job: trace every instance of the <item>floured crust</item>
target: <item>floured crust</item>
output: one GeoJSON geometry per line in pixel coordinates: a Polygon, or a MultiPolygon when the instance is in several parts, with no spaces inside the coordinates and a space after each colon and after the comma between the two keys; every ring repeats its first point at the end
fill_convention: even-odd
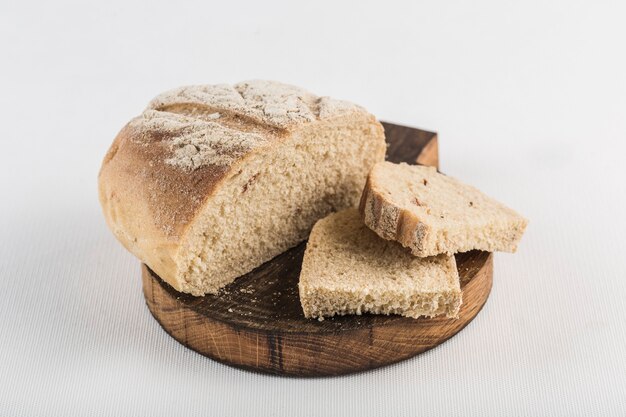
{"type": "Polygon", "coordinates": [[[485,195],[475,188],[439,173],[434,167],[414,166],[384,162],[376,165],[369,174],[361,199],[359,209],[364,223],[381,237],[388,240],[394,240],[411,249],[413,254],[421,257],[432,256],[444,253],[451,254],[477,249],[491,252],[496,251],[515,252],[528,221],[511,209],[485,195]]]}
{"type": "Polygon", "coordinates": [[[365,111],[361,107],[349,102],[314,95],[305,90],[298,87],[271,81],[256,80],[236,84],[232,86],[227,84],[188,86],[171,90],[158,96],[150,102],[148,108],[158,110],[167,111],[178,106],[184,106],[195,107],[203,112],[232,114],[267,128],[287,129],[300,124],[334,117],[340,114],[356,111],[365,111]]]}
{"type": "Polygon", "coordinates": [[[236,173],[247,158],[279,143],[303,128],[327,120],[344,119],[365,120],[383,131],[376,119],[360,107],[353,104],[324,97],[318,97],[300,88],[269,81],[252,81],[233,85],[216,85],[184,87],[162,94],[151,101],[147,109],[123,128],[116,138],[104,159],[99,176],[99,196],[108,225],[125,247],[147,264],[160,276],[176,288],[181,289],[177,274],[175,259],[180,242],[188,227],[207,200],[225,180],[236,173]]]}

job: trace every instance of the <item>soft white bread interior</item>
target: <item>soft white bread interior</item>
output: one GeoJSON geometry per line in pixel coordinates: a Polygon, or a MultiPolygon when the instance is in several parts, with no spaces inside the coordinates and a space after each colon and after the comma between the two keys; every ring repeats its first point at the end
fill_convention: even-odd
{"type": "Polygon", "coordinates": [[[299,295],[305,317],[315,317],[320,318],[337,315],[370,313],[383,314],[397,314],[412,317],[445,315],[449,317],[457,317],[462,299],[456,262],[453,256],[442,255],[426,258],[415,257],[398,243],[382,239],[364,225],[356,209],[348,209],[330,215],[316,223],[309,238],[305,252],[299,284],[299,295]]]}
{"type": "Polygon", "coordinates": [[[233,85],[214,85],[185,87],[158,96],[141,115],[133,120],[120,132],[104,160],[99,177],[100,199],[108,225],[123,245],[177,290],[198,295],[217,292],[223,286],[305,239],[314,223],[331,212],[357,205],[367,174],[374,164],[383,160],[386,147],[382,127],[373,116],[357,105],[314,95],[296,87],[269,81],[253,81],[233,85]]]}
{"type": "Polygon", "coordinates": [[[439,173],[432,167],[383,162],[376,165],[369,174],[360,205],[360,211],[365,224],[385,239],[394,240],[411,249],[412,253],[417,256],[431,256],[443,253],[450,254],[472,250],[515,252],[528,221],[511,209],[485,195],[474,187],[464,184],[453,178],[439,173]]]}

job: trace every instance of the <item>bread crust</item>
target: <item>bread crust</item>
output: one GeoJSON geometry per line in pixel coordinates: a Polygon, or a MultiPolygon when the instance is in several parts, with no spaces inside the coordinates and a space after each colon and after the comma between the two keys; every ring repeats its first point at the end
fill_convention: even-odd
{"type": "Polygon", "coordinates": [[[424,257],[437,254],[429,254],[424,247],[424,242],[429,240],[431,229],[410,211],[398,206],[392,201],[387,198],[384,193],[379,191],[369,175],[359,204],[359,211],[365,224],[382,238],[399,242],[402,246],[410,248],[412,253],[416,256],[424,257]]]}
{"type": "Polygon", "coordinates": [[[269,150],[306,128],[312,128],[315,124],[349,120],[355,123],[366,123],[380,136],[382,156],[384,152],[384,135],[382,127],[373,116],[360,107],[350,103],[314,95],[296,87],[269,81],[249,81],[232,86],[214,85],[185,87],[168,92],[155,98],[141,115],[131,120],[118,134],[105,157],[99,175],[99,197],[107,224],[121,243],[162,278],[179,291],[186,291],[177,267],[176,257],[187,230],[207,202],[228,179],[237,173],[246,160],[269,150]]]}
{"type": "MultiPolygon", "coordinates": [[[[410,249],[413,255],[421,257],[433,256],[444,253],[449,255],[459,252],[474,250],[515,252],[528,222],[527,220],[509,208],[486,196],[476,189],[438,173],[434,167],[421,167],[383,162],[376,165],[369,174],[360,200],[359,211],[365,224],[382,238],[396,241],[410,249]],[[448,179],[444,190],[439,190],[456,196],[459,190],[464,190],[473,196],[474,201],[468,201],[468,206],[459,196],[457,203],[462,204],[457,207],[448,202],[450,210],[467,210],[470,206],[473,213],[465,213],[468,217],[477,216],[486,208],[490,211],[482,216],[485,220],[479,225],[469,230],[469,220],[462,223],[468,228],[465,234],[455,234],[455,224],[445,220],[443,214],[438,224],[434,222],[428,202],[424,203],[422,198],[425,194],[397,188],[393,191],[392,183],[412,182],[406,170],[420,170],[424,187],[430,187],[431,175],[433,180],[438,180],[437,176],[448,179]],[[404,170],[393,182],[382,180],[383,174],[398,169],[404,170]],[[400,203],[399,193],[411,194],[411,204],[400,203]],[[424,207],[428,214],[423,214],[424,207]]],[[[435,198],[438,200],[444,197],[439,193],[435,198]]]]}

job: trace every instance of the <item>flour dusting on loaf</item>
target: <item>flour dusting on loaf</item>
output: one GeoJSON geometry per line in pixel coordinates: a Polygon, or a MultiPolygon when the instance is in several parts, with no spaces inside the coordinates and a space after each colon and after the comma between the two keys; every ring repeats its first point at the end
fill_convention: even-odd
{"type": "Polygon", "coordinates": [[[146,110],[141,116],[133,120],[130,124],[139,131],[136,141],[149,141],[154,135],[150,133],[158,132],[164,138],[164,142],[172,153],[169,157],[165,157],[165,163],[187,170],[192,170],[209,165],[219,166],[232,164],[236,160],[254,149],[267,143],[267,137],[255,133],[242,131],[223,126],[217,122],[220,113],[210,113],[206,118],[196,118],[180,114],[153,110],[146,110]]]}
{"type": "Polygon", "coordinates": [[[259,123],[267,124],[279,128],[287,128],[295,124],[314,121],[319,118],[323,119],[336,116],[342,113],[363,110],[359,106],[345,101],[337,100],[326,97],[318,97],[301,88],[272,81],[255,80],[236,84],[232,86],[227,84],[181,87],[158,96],[150,103],[149,108],[160,110],[165,110],[169,107],[177,105],[184,105],[207,106],[225,112],[233,112],[250,118],[259,123]]]}

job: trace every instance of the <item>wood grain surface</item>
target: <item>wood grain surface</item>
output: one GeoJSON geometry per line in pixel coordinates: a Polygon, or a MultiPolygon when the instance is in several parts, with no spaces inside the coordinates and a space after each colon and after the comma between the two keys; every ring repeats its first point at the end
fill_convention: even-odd
{"type": "MultiPolygon", "coordinates": [[[[299,301],[297,284],[306,243],[302,243],[236,280],[215,296],[196,297],[178,292],[158,277],[146,265],[142,266],[143,289],[148,308],[167,333],[184,345],[206,356],[226,364],[252,370],[290,376],[315,376],[338,375],[371,369],[403,360],[437,346],[463,329],[478,313],[486,301],[492,286],[493,257],[490,253],[475,251],[456,255],[463,292],[463,300],[459,319],[433,318],[412,319],[399,316],[370,315],[335,317],[323,321],[304,319],[299,301]]],[[[396,162],[438,164],[436,134],[383,122],[389,146],[387,159],[396,162]]]]}

